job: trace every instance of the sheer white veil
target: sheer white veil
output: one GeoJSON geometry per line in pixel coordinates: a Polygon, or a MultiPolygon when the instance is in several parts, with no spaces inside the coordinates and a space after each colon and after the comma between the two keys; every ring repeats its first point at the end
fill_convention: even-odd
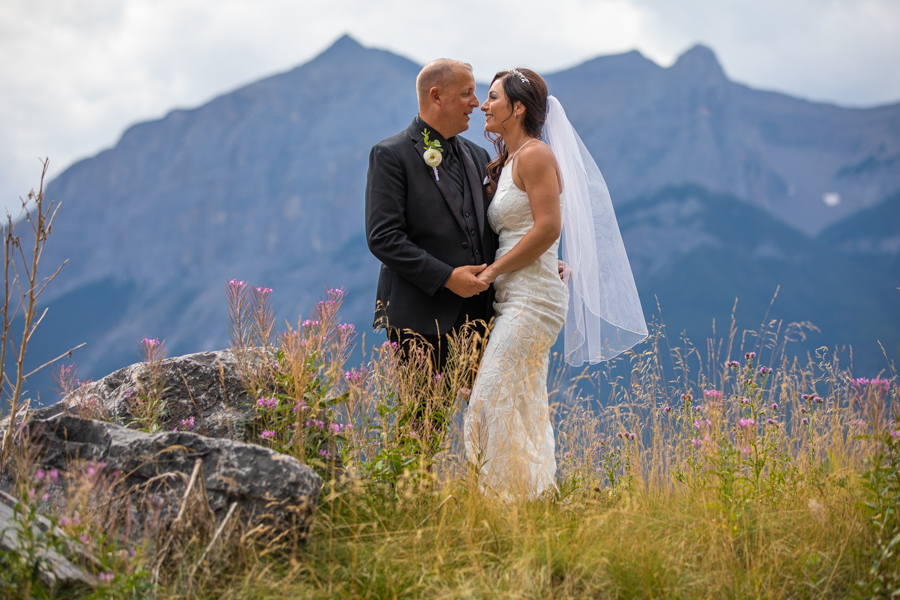
{"type": "Polygon", "coordinates": [[[564,109],[552,94],[547,100],[547,110],[543,138],[552,149],[559,165],[563,186],[562,205],[562,259],[570,266],[569,287],[569,303],[564,330],[566,363],[574,366],[610,360],[648,337],[647,326],[606,183],[599,169],[567,118],[564,109]]]}

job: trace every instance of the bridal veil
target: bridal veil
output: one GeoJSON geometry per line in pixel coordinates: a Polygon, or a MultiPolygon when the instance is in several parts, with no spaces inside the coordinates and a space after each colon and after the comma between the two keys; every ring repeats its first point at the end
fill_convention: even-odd
{"type": "Polygon", "coordinates": [[[646,338],[648,332],[641,305],[606,183],[598,167],[569,121],[559,101],[553,96],[548,96],[543,138],[553,151],[558,163],[563,184],[564,204],[561,241],[562,259],[571,269],[569,280],[569,302],[564,329],[566,362],[573,366],[610,360],[646,338]]]}

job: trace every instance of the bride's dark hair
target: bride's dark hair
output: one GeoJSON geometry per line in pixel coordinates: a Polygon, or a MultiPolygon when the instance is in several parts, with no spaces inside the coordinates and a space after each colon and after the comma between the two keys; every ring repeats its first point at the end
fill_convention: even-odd
{"type": "MultiPolygon", "coordinates": [[[[535,72],[526,68],[521,68],[508,71],[500,71],[494,77],[491,86],[500,78],[510,109],[517,102],[521,102],[525,109],[523,124],[526,134],[537,139],[541,139],[542,130],[546,116],[548,91],[545,81],[535,72]]],[[[486,172],[490,182],[488,188],[489,195],[493,195],[496,189],[500,174],[509,154],[502,136],[485,132],[485,137],[493,143],[497,156],[494,160],[487,165],[486,172]]]]}

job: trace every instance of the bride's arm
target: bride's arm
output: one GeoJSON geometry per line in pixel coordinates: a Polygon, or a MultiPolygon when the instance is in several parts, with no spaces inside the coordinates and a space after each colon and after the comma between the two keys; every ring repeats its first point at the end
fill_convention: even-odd
{"type": "Polygon", "coordinates": [[[515,160],[514,181],[517,185],[521,182],[521,189],[527,192],[534,221],[534,226],[514,247],[480,273],[478,279],[491,283],[499,276],[523,267],[535,261],[559,238],[561,229],[560,185],[556,160],[551,150],[545,143],[535,143],[523,148],[515,160]]]}

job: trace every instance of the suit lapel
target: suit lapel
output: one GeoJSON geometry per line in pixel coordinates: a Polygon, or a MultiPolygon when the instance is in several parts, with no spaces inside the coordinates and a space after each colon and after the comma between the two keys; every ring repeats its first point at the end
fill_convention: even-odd
{"type": "Polygon", "coordinates": [[[424,141],[420,133],[414,136],[415,146],[421,161],[421,168],[427,169],[429,178],[434,182],[443,197],[455,219],[464,232],[466,229],[466,225],[453,197],[452,192],[449,187],[448,176],[445,171],[440,165],[437,167],[439,176],[436,181],[434,177],[433,169],[427,165],[422,157],[425,151],[425,146],[424,141]]]}
{"type": "Polygon", "coordinates": [[[483,197],[484,193],[482,185],[483,177],[479,177],[478,171],[467,145],[461,139],[457,138],[457,146],[459,149],[466,169],[468,181],[474,204],[480,234],[483,235],[484,231],[484,206],[483,197]]]}

